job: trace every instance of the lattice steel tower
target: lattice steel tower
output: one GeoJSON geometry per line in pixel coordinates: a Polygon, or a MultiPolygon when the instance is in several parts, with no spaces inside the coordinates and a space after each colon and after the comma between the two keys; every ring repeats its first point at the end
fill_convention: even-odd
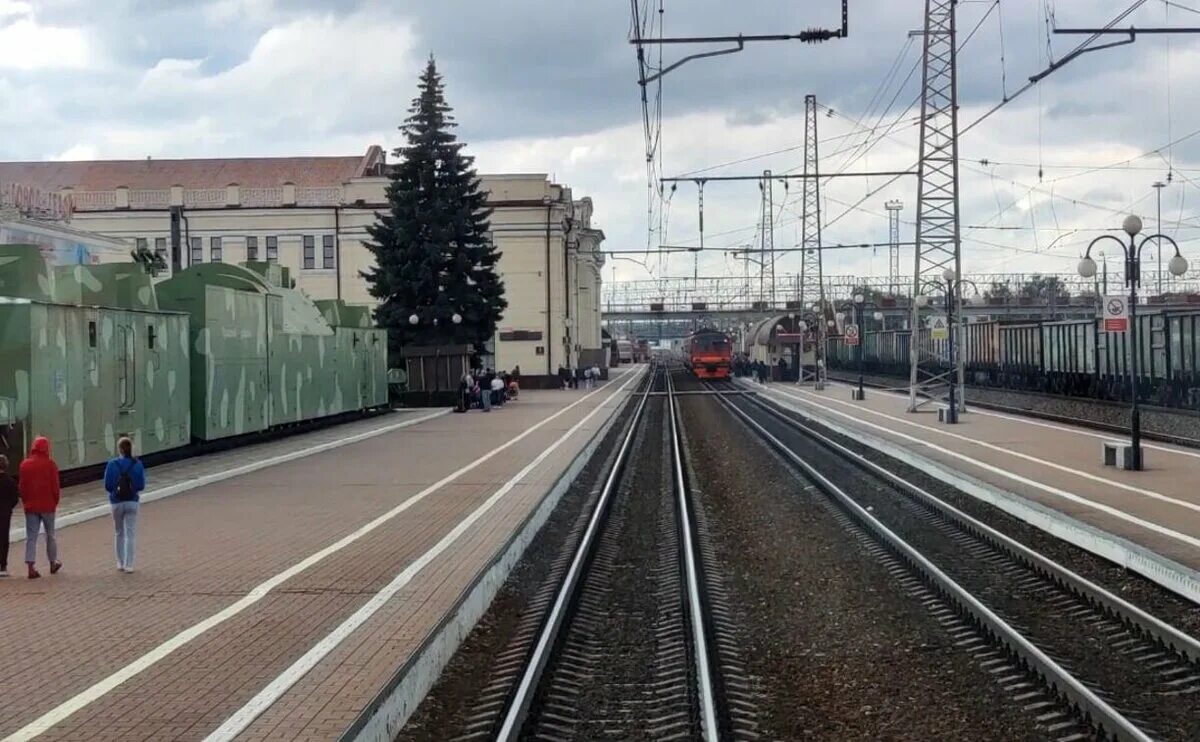
{"type": "Polygon", "coordinates": [[[824,367],[825,299],[822,264],[821,218],[816,100],[815,95],[805,95],[805,151],[802,194],[802,229],[801,236],[802,258],[798,296],[801,310],[807,312],[814,304],[816,308],[814,357],[815,369],[815,381],[819,389],[824,384],[824,367]]]}
{"type": "Polygon", "coordinates": [[[904,208],[901,200],[889,200],[884,204],[888,212],[889,224],[889,291],[894,296],[898,294],[901,276],[900,269],[899,234],[900,211],[904,208]]]}
{"type": "Polygon", "coordinates": [[[943,275],[948,269],[953,275],[952,302],[956,309],[961,308],[960,234],[958,184],[958,146],[955,7],[957,0],[926,0],[920,128],[920,149],[913,296],[929,296],[928,305],[923,308],[913,301],[910,350],[910,412],[932,398],[940,396],[947,386],[952,372],[962,376],[957,360],[946,352],[946,342],[932,339],[932,330],[923,341],[918,341],[924,318],[931,328],[939,323],[951,334],[957,329],[948,326],[944,292],[947,285],[943,275]]]}

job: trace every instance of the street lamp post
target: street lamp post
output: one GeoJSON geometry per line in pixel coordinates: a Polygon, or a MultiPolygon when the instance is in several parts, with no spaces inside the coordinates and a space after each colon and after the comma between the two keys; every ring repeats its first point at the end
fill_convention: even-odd
{"type": "Polygon", "coordinates": [[[1130,423],[1131,443],[1129,453],[1121,463],[1122,468],[1138,471],[1143,469],[1143,460],[1140,442],[1141,435],[1138,384],[1140,373],[1140,349],[1138,345],[1137,308],[1137,292],[1141,277],[1141,251],[1152,239],[1160,244],[1164,239],[1174,248],[1175,254],[1168,263],[1168,271],[1175,277],[1184,275],[1188,268],[1188,262],[1181,254],[1178,246],[1172,238],[1162,234],[1149,235],[1138,241],[1137,236],[1142,230],[1141,218],[1131,214],[1123,222],[1123,230],[1128,237],[1128,243],[1113,235],[1102,235],[1091,242],[1078,266],[1078,272],[1084,279],[1096,276],[1097,266],[1090,254],[1093,246],[1104,240],[1110,240],[1118,243],[1125,255],[1125,279],[1129,292],[1128,298],[1131,413],[1130,423]]]}
{"type": "MultiPolygon", "coordinates": [[[[440,391],[440,351],[435,352],[435,391],[440,391]]],[[[414,327],[421,323],[422,319],[415,311],[408,318],[409,324],[414,327]]],[[[456,311],[450,317],[451,323],[457,326],[462,323],[463,318],[460,313],[456,311]]],[[[438,319],[435,315],[430,323],[434,326],[438,326],[438,319]]]]}
{"type": "Polygon", "coordinates": [[[943,273],[946,286],[947,348],[950,365],[950,372],[948,378],[948,408],[945,412],[944,421],[948,424],[958,423],[958,408],[956,396],[957,368],[954,340],[954,289],[955,271],[951,268],[946,268],[943,273]]]}

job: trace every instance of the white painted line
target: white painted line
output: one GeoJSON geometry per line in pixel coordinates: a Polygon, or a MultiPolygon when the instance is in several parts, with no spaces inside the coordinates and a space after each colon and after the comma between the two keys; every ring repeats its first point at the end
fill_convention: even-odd
{"type": "MultiPolygon", "coordinates": [[[[803,400],[791,394],[772,390],[767,393],[773,396],[785,396],[870,428],[963,461],[979,468],[1043,491],[1074,503],[1098,510],[1114,517],[1195,547],[1200,547],[1200,539],[1165,527],[1159,524],[1129,514],[1116,508],[1091,500],[1079,495],[1011,472],[996,466],[983,462],[961,453],[862,419],[808,400],[803,400]]],[[[783,402],[783,406],[806,415],[804,410],[783,402]]]]}
{"type": "MultiPolygon", "coordinates": [[[[1002,419],[1023,424],[1066,432],[1096,439],[1111,440],[1115,436],[1122,436],[1122,433],[1101,433],[1032,418],[1022,417],[1018,415],[998,412],[980,407],[971,407],[971,402],[967,401],[967,405],[971,415],[980,415],[1002,419]]],[[[1143,441],[1142,448],[1195,458],[1200,458],[1200,452],[1179,447],[1143,441]]],[[[885,392],[894,396],[907,398],[908,391],[901,392],[889,389],[872,389],[872,391],[885,392]]],[[[830,381],[829,383],[855,389],[854,385],[841,381],[830,381]]],[[[945,407],[945,403],[934,403],[941,407],[945,407]]]]}
{"type": "MultiPolygon", "coordinates": [[[[448,414],[451,409],[442,409],[431,413],[404,420],[400,422],[303,449],[289,452],[229,469],[215,472],[152,490],[141,495],[140,502],[147,503],[167,498],[210,484],[354,443],[391,432],[448,414]]],[[[66,513],[56,519],[56,528],[60,530],[65,527],[111,515],[111,505],[107,502],[77,511],[66,513]]],[[[10,530],[10,544],[26,539],[24,527],[10,530]]],[[[213,461],[220,463],[219,454],[215,454],[213,461]]],[[[96,482],[96,487],[102,490],[102,483],[96,482]]]]}
{"type": "MultiPolygon", "coordinates": [[[[531,426],[510,440],[425,488],[390,510],[370,521],[360,528],[256,586],[241,599],[165,641],[125,666],[64,702],[5,738],[4,742],[16,742],[31,739],[47,731],[127,681],[148,669],[211,629],[233,618],[260,601],[280,585],[371,533],[437,490],[521,441],[534,432],[605,389],[601,387],[531,426]]],[[[609,396],[614,396],[637,377],[631,378],[609,396]]]]}
{"type": "MultiPolygon", "coordinates": [[[[984,441],[978,440],[937,427],[909,420],[852,403],[823,396],[804,390],[798,390],[799,394],[851,408],[860,413],[868,413],[887,420],[967,443],[1086,479],[1195,512],[1200,512],[1200,504],[1179,499],[1158,492],[1083,471],[984,441]]],[[[801,399],[790,392],[782,392],[795,399],[801,399]]],[[[825,409],[831,409],[821,405],[825,409]]]]}
{"type": "MultiPolygon", "coordinates": [[[[461,521],[436,544],[404,569],[386,586],[264,688],[213,732],[205,738],[205,742],[228,742],[242,732],[261,714],[278,700],[289,689],[364,623],[376,613],[423,569],[454,545],[457,540],[532,471],[549,457],[555,450],[603,409],[603,405],[598,405],[509,479],[477,508],[461,521]]],[[[638,375],[632,375],[613,395],[624,390],[638,375]]]]}

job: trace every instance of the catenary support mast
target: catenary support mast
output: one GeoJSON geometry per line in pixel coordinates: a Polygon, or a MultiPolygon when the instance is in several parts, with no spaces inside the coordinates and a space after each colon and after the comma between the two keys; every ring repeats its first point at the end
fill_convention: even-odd
{"type": "Polygon", "coordinates": [[[945,339],[933,338],[935,327],[945,327],[949,333],[959,331],[949,327],[944,302],[932,296],[923,308],[916,299],[936,290],[937,282],[945,287],[944,275],[948,269],[953,275],[953,305],[961,309],[961,288],[958,153],[955,0],[926,0],[921,106],[919,174],[910,351],[910,411],[914,411],[929,399],[938,397],[948,389],[949,374],[958,374],[961,382],[962,370],[956,357],[947,357],[945,339]],[[922,338],[923,327],[931,330],[922,338]]]}

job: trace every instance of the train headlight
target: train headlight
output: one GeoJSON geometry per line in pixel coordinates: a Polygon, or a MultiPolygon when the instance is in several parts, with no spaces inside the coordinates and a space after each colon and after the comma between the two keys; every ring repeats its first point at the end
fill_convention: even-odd
{"type": "Polygon", "coordinates": [[[1095,276],[1097,272],[1097,264],[1090,256],[1086,256],[1078,262],[1077,270],[1080,276],[1086,278],[1091,278],[1095,276]]]}

